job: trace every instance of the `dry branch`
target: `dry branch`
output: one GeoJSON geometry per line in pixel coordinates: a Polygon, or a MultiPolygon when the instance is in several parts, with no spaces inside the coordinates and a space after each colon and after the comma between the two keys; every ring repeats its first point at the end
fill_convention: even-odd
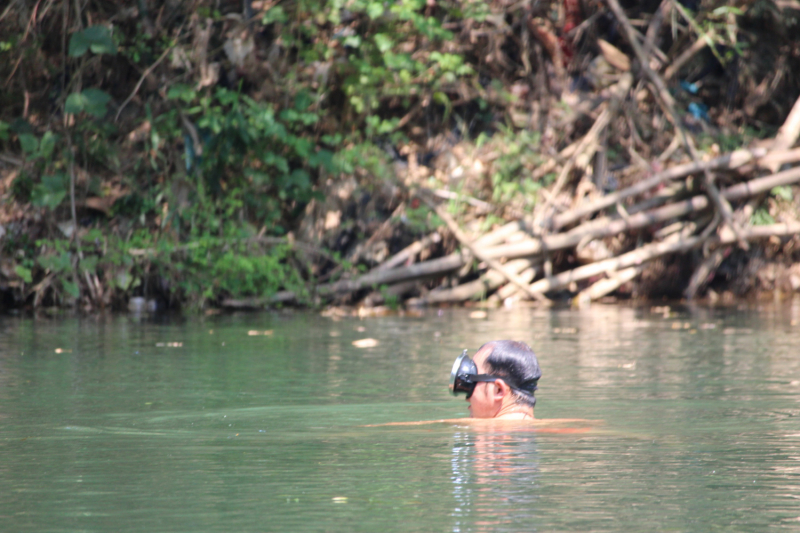
{"type": "Polygon", "coordinates": [[[783,125],[779,130],[775,140],[774,148],[778,150],[791,148],[796,142],[800,134],[800,96],[793,106],[783,125]]]}
{"type": "Polygon", "coordinates": [[[627,198],[647,191],[666,181],[680,178],[702,170],[715,169],[736,169],[767,153],[765,149],[744,150],[738,150],[705,162],[695,162],[679,165],[658,173],[625,189],[605,196],[595,201],[558,215],[554,219],[555,228],[561,228],[570,224],[585,216],[614,205],[627,198]]]}
{"type": "MultiPolygon", "coordinates": [[[[626,231],[638,229],[706,209],[709,205],[708,197],[701,194],[692,198],[649,211],[629,216],[625,219],[613,220],[600,226],[596,224],[589,224],[589,229],[579,226],[569,232],[533,239],[524,242],[498,246],[485,251],[491,258],[516,258],[536,255],[548,251],[563,249],[575,246],[584,239],[608,237],[626,231]]],[[[800,181],[800,166],[789,170],[735,185],[723,191],[720,195],[728,201],[740,200],[768,191],[777,186],[788,185],[800,181]]]]}
{"type": "Polygon", "coordinates": [[[576,307],[581,308],[588,306],[591,302],[599,299],[609,294],[617,289],[625,283],[632,280],[642,273],[643,266],[638,265],[616,272],[607,278],[598,281],[586,289],[582,291],[573,299],[573,303],[576,307]]]}
{"type": "Polygon", "coordinates": [[[467,247],[474,256],[482,260],[487,262],[492,269],[498,272],[510,282],[517,286],[521,290],[525,291],[528,295],[542,302],[548,301],[544,296],[529,289],[529,285],[510,270],[493,258],[487,256],[483,249],[470,242],[468,238],[463,234],[455,221],[446,211],[442,206],[431,205],[439,216],[447,225],[450,230],[456,238],[463,246],[467,247]]]}
{"type": "MultiPolygon", "coordinates": [[[[425,296],[417,299],[410,303],[421,305],[428,305],[436,303],[462,302],[467,300],[481,298],[495,290],[506,282],[506,278],[500,273],[494,270],[490,270],[478,279],[447,289],[439,289],[432,291],[425,296]]],[[[503,266],[506,270],[515,274],[525,283],[529,283],[533,279],[532,275],[528,277],[523,274],[527,271],[535,269],[536,262],[525,259],[511,260],[503,266]]],[[[514,286],[515,290],[519,289],[514,286]]]]}
{"type": "MultiPolygon", "coordinates": [[[[641,68],[654,87],[667,117],[679,133],[687,152],[695,163],[700,162],[696,151],[685,130],[679,120],[675,110],[674,99],[668,90],[664,81],[649,65],[648,59],[641,47],[636,36],[636,32],[617,0],[606,0],[609,6],[625,31],[626,36],[639,60],[641,68]]],[[[722,218],[737,234],[741,231],[738,225],[733,219],[731,207],[725,199],[721,197],[710,172],[706,169],[703,173],[704,177],[703,184],[715,208],[720,214],[722,218]]],[[[742,238],[739,243],[743,248],[747,248],[746,241],[742,238]]]]}
{"type": "MultiPolygon", "coordinates": [[[[566,287],[571,283],[584,280],[594,276],[610,272],[614,272],[636,266],[668,254],[686,251],[699,245],[706,239],[702,236],[697,236],[670,242],[654,243],[643,246],[633,251],[608,260],[590,264],[537,281],[531,285],[531,289],[542,293],[566,287]]],[[[788,236],[800,233],[800,223],[790,223],[755,227],[744,230],[742,234],[746,239],[751,240],[776,236],[788,236]]],[[[710,244],[732,244],[738,240],[738,236],[730,230],[723,228],[720,235],[709,239],[710,244]]]]}
{"type": "Polygon", "coordinates": [[[434,232],[429,235],[413,243],[372,269],[372,271],[378,271],[389,270],[409,261],[419,253],[431,245],[441,241],[441,237],[438,232],[434,232]]]}

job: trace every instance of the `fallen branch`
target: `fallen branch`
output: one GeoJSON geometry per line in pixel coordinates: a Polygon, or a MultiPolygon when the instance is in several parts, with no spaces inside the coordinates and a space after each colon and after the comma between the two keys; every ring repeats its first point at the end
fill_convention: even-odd
{"type": "Polygon", "coordinates": [[[546,218],[548,212],[556,198],[565,184],[579,157],[591,158],[598,145],[598,141],[602,132],[614,117],[621,102],[625,98],[631,87],[633,79],[630,74],[625,73],[617,84],[610,91],[612,96],[607,106],[600,114],[591,128],[581,140],[569,160],[563,166],[543,206],[537,210],[534,220],[534,226],[538,228],[546,218]]]}
{"type": "Polygon", "coordinates": [[[658,173],[647,179],[620,191],[606,195],[595,201],[555,216],[554,221],[554,227],[558,229],[568,225],[583,217],[611,206],[629,197],[643,193],[666,181],[681,178],[699,171],[711,169],[736,169],[766,154],[766,150],[762,149],[738,150],[705,162],[695,162],[679,165],[658,173]]]}
{"type": "Polygon", "coordinates": [[[640,275],[643,270],[643,266],[639,265],[628,268],[614,273],[607,278],[598,281],[586,289],[580,292],[573,300],[573,305],[578,308],[585,308],[593,301],[597,300],[607,295],[616,290],[625,283],[630,281],[640,275]]]}
{"type": "MultiPolygon", "coordinates": [[[[577,246],[584,238],[601,238],[614,235],[625,231],[637,229],[683,216],[689,213],[703,210],[709,206],[709,198],[703,194],[692,198],[649,211],[632,215],[624,219],[608,221],[602,225],[590,224],[588,231],[580,226],[565,234],[559,234],[537,238],[518,243],[508,244],[491,248],[485,252],[490,258],[513,258],[531,256],[541,254],[545,251],[552,251],[577,246]]],[[[777,186],[788,185],[800,181],[800,166],[789,170],[735,185],[723,191],[720,195],[728,201],[735,201],[768,191],[777,186]]]]}
{"type": "MultiPolygon", "coordinates": [[[[428,305],[436,303],[462,302],[467,300],[483,298],[506,282],[506,278],[500,273],[494,270],[490,270],[483,275],[479,279],[450,288],[433,290],[425,296],[410,302],[415,305],[428,305]]],[[[532,276],[527,278],[520,273],[532,269],[533,261],[524,259],[510,261],[504,265],[506,270],[515,274],[524,283],[530,283],[532,276]]],[[[519,290],[513,283],[514,290],[519,290]]]]}
{"type": "MultiPolygon", "coordinates": [[[[541,279],[530,286],[531,290],[543,293],[567,287],[570,283],[584,280],[597,275],[617,271],[636,266],[668,254],[682,252],[698,246],[706,239],[702,236],[697,236],[670,242],[654,243],[643,246],[635,250],[611,259],[587,265],[547,278],[541,279]]],[[[753,240],[763,238],[796,235],[800,233],[800,223],[792,223],[753,227],[743,231],[742,236],[749,240],[753,240]]],[[[709,239],[711,245],[730,244],[737,242],[738,236],[730,230],[722,228],[720,235],[709,239]]]]}
{"type": "Polygon", "coordinates": [[[779,130],[775,140],[774,148],[780,150],[791,148],[796,143],[800,133],[800,96],[796,101],[791,110],[784,123],[779,130]]]}
{"type": "Polygon", "coordinates": [[[118,121],[121,113],[124,109],[136,95],[147,76],[158,66],[177,43],[177,40],[176,42],[167,47],[158,59],[145,70],[131,93],[122,103],[118,109],[114,119],[114,123],[118,121]]]}
{"type": "MultiPolygon", "coordinates": [[[[693,57],[707,46],[708,46],[708,40],[701,38],[699,38],[688,48],[670,64],[664,72],[664,80],[668,81],[693,57]]],[[[710,38],[715,34],[713,29],[708,34],[710,38]]]]}
{"type": "MultiPolygon", "coordinates": [[[[685,148],[687,152],[695,163],[700,162],[693,144],[690,141],[688,135],[680,122],[675,111],[674,100],[663,80],[649,65],[647,58],[638,41],[635,30],[617,0],[607,0],[608,5],[624,29],[628,41],[640,62],[640,66],[654,87],[667,117],[680,134],[685,148]]],[[[704,177],[703,184],[715,208],[720,214],[724,222],[731,227],[736,233],[740,232],[740,228],[733,219],[731,207],[725,199],[721,197],[719,191],[713,182],[713,176],[706,168],[703,172],[704,177]]],[[[747,242],[742,238],[739,243],[743,248],[747,249],[747,242]]]]}
{"type": "Polygon", "coordinates": [[[526,292],[529,296],[542,302],[548,301],[544,296],[528,289],[529,285],[524,281],[518,278],[518,276],[496,260],[486,255],[483,249],[470,242],[460,229],[455,221],[446,211],[442,206],[437,206],[430,203],[431,207],[435,210],[439,217],[443,220],[459,242],[468,249],[476,257],[486,262],[491,268],[504,276],[507,280],[515,285],[520,289],[526,292]]]}
{"type": "Polygon", "coordinates": [[[715,250],[710,253],[693,272],[688,285],[684,292],[684,296],[690,300],[694,298],[699,290],[703,286],[709,281],[709,276],[715,271],[726,257],[731,253],[732,249],[729,245],[715,250]]]}
{"type": "Polygon", "coordinates": [[[372,269],[372,272],[379,271],[388,270],[407,262],[432,244],[437,243],[441,241],[441,237],[438,232],[434,232],[429,235],[413,243],[372,269]]]}

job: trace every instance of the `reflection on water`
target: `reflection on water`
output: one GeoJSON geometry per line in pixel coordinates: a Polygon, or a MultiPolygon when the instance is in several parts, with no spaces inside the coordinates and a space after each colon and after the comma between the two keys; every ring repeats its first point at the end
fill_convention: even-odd
{"type": "Polygon", "coordinates": [[[516,434],[503,431],[492,430],[472,432],[455,431],[453,442],[452,470],[453,494],[455,502],[453,532],[518,530],[536,518],[538,460],[534,434],[530,432],[516,434]]]}
{"type": "Polygon", "coordinates": [[[5,318],[0,324],[0,517],[3,531],[530,531],[677,531],[797,529],[800,519],[800,301],[781,307],[734,309],[641,309],[597,306],[587,310],[496,310],[480,321],[461,310],[431,311],[427,316],[335,320],[308,313],[281,313],[182,320],[172,318],[138,321],[123,317],[47,321],[5,318]],[[364,428],[368,424],[466,416],[466,401],[449,395],[445,386],[453,358],[463,350],[500,337],[527,341],[537,352],[543,371],[536,410],[537,418],[586,418],[604,421],[589,433],[551,433],[441,425],[364,428]],[[368,338],[377,340],[358,349],[352,342],[368,338]]]}

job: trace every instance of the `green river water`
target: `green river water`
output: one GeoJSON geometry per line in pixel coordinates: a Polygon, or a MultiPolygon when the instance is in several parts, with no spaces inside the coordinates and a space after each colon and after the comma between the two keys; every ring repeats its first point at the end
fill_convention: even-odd
{"type": "Polygon", "coordinates": [[[337,320],[310,313],[274,313],[198,318],[116,316],[52,321],[7,317],[0,321],[0,532],[143,532],[630,531],[800,531],[800,302],[785,305],[742,309],[685,308],[663,311],[599,305],[585,311],[516,309],[489,311],[485,318],[470,318],[470,310],[428,310],[424,316],[337,320]],[[543,372],[537,397],[536,418],[585,418],[603,421],[586,433],[546,433],[512,428],[488,430],[453,424],[364,428],[368,424],[467,416],[466,402],[447,393],[449,368],[460,351],[502,337],[526,341],[537,351],[543,372]],[[367,338],[378,341],[375,347],[357,348],[352,342],[367,338]]]}

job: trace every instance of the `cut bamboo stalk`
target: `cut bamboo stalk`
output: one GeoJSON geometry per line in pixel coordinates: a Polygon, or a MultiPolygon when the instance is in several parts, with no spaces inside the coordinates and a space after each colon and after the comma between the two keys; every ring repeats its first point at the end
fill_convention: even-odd
{"type": "Polygon", "coordinates": [[[353,292],[370,287],[375,287],[385,284],[390,284],[415,279],[421,279],[443,275],[456,270],[465,264],[465,257],[460,253],[453,253],[443,257],[406,266],[383,271],[371,272],[351,280],[344,280],[316,287],[319,295],[328,295],[347,292],[353,292]]]}
{"type": "MultiPolygon", "coordinates": [[[[620,270],[639,265],[665,255],[689,250],[702,243],[705,239],[701,235],[675,241],[649,244],[627,253],[614,258],[587,265],[547,278],[542,279],[532,284],[530,289],[542,293],[567,287],[570,283],[584,280],[597,275],[620,270]]],[[[787,223],[749,228],[743,231],[743,236],[749,240],[779,236],[797,235],[800,231],[800,223],[787,223]]],[[[735,243],[738,239],[737,235],[726,226],[720,230],[720,235],[708,239],[710,244],[714,245],[735,243]]]]}
{"type": "Polygon", "coordinates": [[[768,153],[763,148],[753,150],[738,150],[705,162],[693,162],[676,166],[658,173],[649,178],[617,192],[605,196],[595,201],[555,216],[554,221],[554,227],[558,229],[575,222],[581,218],[614,205],[618,202],[635,195],[641,194],[653,188],[666,181],[681,178],[699,171],[714,169],[736,169],[768,153]]]}
{"type": "MultiPolygon", "coordinates": [[[[484,297],[505,283],[507,278],[495,270],[490,270],[478,279],[465,283],[453,288],[433,290],[425,296],[414,300],[414,304],[427,305],[438,303],[459,302],[484,297]]],[[[530,283],[533,277],[527,278],[519,273],[529,270],[534,261],[525,259],[519,259],[510,261],[504,265],[507,270],[516,274],[526,283],[530,283]]]]}
{"type": "Polygon", "coordinates": [[[609,277],[596,282],[586,289],[580,292],[573,300],[573,306],[580,308],[584,308],[589,306],[591,302],[599,299],[607,295],[616,290],[621,286],[639,276],[643,270],[643,266],[638,265],[616,272],[609,277]]]}
{"type": "MultiPolygon", "coordinates": [[[[705,209],[709,206],[709,198],[703,194],[650,211],[631,215],[626,220],[613,220],[601,227],[595,226],[588,230],[583,230],[580,226],[569,233],[542,237],[523,242],[498,246],[485,250],[488,256],[494,258],[513,258],[537,255],[547,251],[559,250],[575,246],[585,238],[601,238],[614,235],[624,231],[638,229],[662,222],[705,209]]],[[[735,185],[723,191],[722,196],[729,201],[739,200],[768,191],[777,186],[792,184],[800,180],[800,166],[781,172],[735,185]]]]}
{"type": "Polygon", "coordinates": [[[787,118],[776,136],[774,148],[781,150],[791,148],[797,141],[800,134],[800,96],[793,106],[787,118]]]}
{"type": "Polygon", "coordinates": [[[544,296],[529,289],[529,285],[524,281],[518,278],[517,274],[507,269],[494,258],[487,256],[483,249],[470,242],[460,229],[455,221],[446,211],[442,206],[433,205],[431,201],[426,199],[439,216],[447,225],[450,230],[463,246],[467,247],[472,254],[477,258],[487,263],[494,270],[500,273],[509,281],[525,292],[533,298],[543,303],[549,301],[544,296]]]}
{"type": "Polygon", "coordinates": [[[411,244],[399,252],[372,269],[372,272],[389,270],[406,262],[428,247],[432,244],[437,243],[441,241],[441,237],[438,232],[434,232],[429,235],[411,244]]]}
{"type": "MultiPolygon", "coordinates": [[[[519,295],[523,295],[525,294],[512,284],[505,284],[489,297],[489,301],[496,301],[501,302],[509,298],[513,298],[519,295]]],[[[526,269],[519,274],[519,277],[529,283],[533,281],[541,269],[541,261],[532,261],[532,266],[526,269]]]]}

